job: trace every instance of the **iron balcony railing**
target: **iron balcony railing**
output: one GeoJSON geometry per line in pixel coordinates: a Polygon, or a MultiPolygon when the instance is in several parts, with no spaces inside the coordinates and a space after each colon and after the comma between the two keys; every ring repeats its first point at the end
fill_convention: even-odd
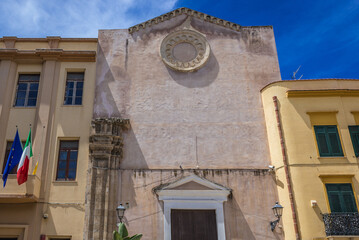
{"type": "Polygon", "coordinates": [[[357,213],[325,213],[327,214],[323,214],[323,218],[325,227],[325,231],[327,236],[343,235],[353,235],[351,236],[359,235],[359,214],[357,213]]]}

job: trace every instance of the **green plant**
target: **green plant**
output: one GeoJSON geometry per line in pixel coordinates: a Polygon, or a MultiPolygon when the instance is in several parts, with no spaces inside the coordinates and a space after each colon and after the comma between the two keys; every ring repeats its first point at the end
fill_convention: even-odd
{"type": "Polygon", "coordinates": [[[128,232],[126,226],[122,223],[120,223],[118,229],[118,231],[114,231],[113,234],[113,240],[140,240],[142,238],[142,234],[137,234],[131,237],[128,237],[128,232]]]}

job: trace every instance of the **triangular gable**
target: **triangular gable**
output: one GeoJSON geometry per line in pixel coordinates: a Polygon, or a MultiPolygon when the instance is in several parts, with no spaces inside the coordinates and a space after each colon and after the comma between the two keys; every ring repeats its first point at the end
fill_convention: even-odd
{"type": "Polygon", "coordinates": [[[189,182],[188,182],[179,186],[172,188],[172,190],[214,190],[210,188],[206,186],[205,186],[193,181],[189,182]]]}
{"type": "Polygon", "coordinates": [[[230,190],[230,189],[210,181],[204,178],[202,178],[194,174],[193,174],[180,179],[167,185],[162,188],[162,190],[167,190],[174,189],[186,184],[190,183],[194,183],[202,186],[206,188],[208,189],[206,190],[230,190]]]}
{"type": "Polygon", "coordinates": [[[154,190],[159,197],[160,200],[178,200],[182,199],[213,200],[217,200],[226,201],[228,196],[231,192],[231,189],[225,187],[193,174],[180,179],[174,182],[165,185],[161,185],[155,188],[154,190]]]}
{"type": "Polygon", "coordinates": [[[231,22],[211,16],[207,14],[196,11],[188,8],[182,7],[162,15],[154,18],[142,23],[136,25],[128,29],[129,33],[132,33],[146,28],[171,19],[177,16],[181,15],[185,15],[197,18],[223,27],[228,28],[235,31],[240,31],[241,27],[240,25],[235,23],[231,22]]]}

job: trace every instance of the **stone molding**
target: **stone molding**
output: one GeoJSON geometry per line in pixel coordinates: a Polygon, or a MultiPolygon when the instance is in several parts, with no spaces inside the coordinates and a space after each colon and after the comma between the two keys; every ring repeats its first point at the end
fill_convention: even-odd
{"type": "Polygon", "coordinates": [[[54,40],[59,40],[59,42],[98,42],[98,39],[96,38],[62,38],[59,36],[48,36],[45,38],[19,38],[15,36],[5,36],[1,38],[0,37],[0,42],[8,40],[13,40],[16,42],[48,42],[54,40]]]}
{"type": "Polygon", "coordinates": [[[112,232],[117,220],[116,211],[119,167],[122,156],[123,141],[122,136],[123,131],[128,129],[130,126],[129,120],[118,118],[99,118],[92,120],[92,128],[89,142],[90,158],[88,170],[85,209],[84,239],[107,240],[112,239],[112,232]]]}
{"type": "Polygon", "coordinates": [[[98,157],[103,155],[107,157],[110,156],[122,156],[122,131],[128,129],[130,124],[128,119],[114,118],[99,118],[92,120],[92,133],[90,137],[90,155],[95,159],[98,157]]]}
{"type": "Polygon", "coordinates": [[[203,66],[204,66],[208,59],[210,54],[210,47],[205,37],[201,34],[195,31],[188,29],[184,29],[169,34],[162,40],[160,51],[163,62],[169,67],[174,70],[184,72],[191,72],[197,70],[203,66]],[[186,43],[192,45],[196,52],[194,58],[188,61],[181,61],[174,56],[174,52],[173,50],[177,45],[182,43],[186,43]]]}
{"type": "Polygon", "coordinates": [[[133,33],[140,30],[157,24],[173,18],[177,16],[185,14],[189,16],[192,16],[199,19],[216,24],[217,25],[228,28],[235,31],[240,31],[242,27],[238,24],[214,17],[207,14],[196,11],[188,8],[182,7],[152,19],[134,26],[128,29],[129,33],[133,33]]]}
{"type": "Polygon", "coordinates": [[[12,60],[17,61],[32,60],[36,61],[53,60],[77,62],[96,62],[96,51],[69,51],[61,49],[47,49],[25,50],[12,49],[6,48],[8,49],[0,49],[0,60],[12,60]]]}
{"type": "Polygon", "coordinates": [[[10,37],[3,37],[3,41],[5,45],[6,48],[13,48],[15,47],[15,43],[17,39],[17,37],[13,37],[9,36],[10,37]]]}
{"type": "Polygon", "coordinates": [[[286,94],[288,98],[301,97],[358,97],[359,95],[359,90],[357,89],[321,89],[319,90],[287,90],[286,94]]]}

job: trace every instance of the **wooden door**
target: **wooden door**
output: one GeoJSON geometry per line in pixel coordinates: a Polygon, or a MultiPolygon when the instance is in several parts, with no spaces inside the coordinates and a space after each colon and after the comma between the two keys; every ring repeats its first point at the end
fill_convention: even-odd
{"type": "Polygon", "coordinates": [[[171,240],[218,240],[217,233],[216,215],[215,210],[189,210],[171,209],[171,240]]]}

